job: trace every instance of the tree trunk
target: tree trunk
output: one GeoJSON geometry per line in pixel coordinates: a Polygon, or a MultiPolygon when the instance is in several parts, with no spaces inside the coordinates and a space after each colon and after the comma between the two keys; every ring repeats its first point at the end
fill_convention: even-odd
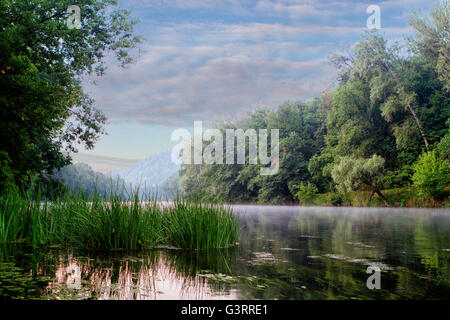
{"type": "Polygon", "coordinates": [[[413,116],[416,122],[422,137],[424,141],[426,147],[426,151],[429,152],[429,144],[425,135],[419,119],[414,110],[411,106],[412,105],[408,104],[408,108],[410,112],[413,116]]]}
{"type": "Polygon", "coordinates": [[[390,207],[390,206],[387,201],[387,200],[378,188],[376,188],[372,191],[374,192],[382,199],[386,207],[390,207]]]}
{"type": "Polygon", "coordinates": [[[372,198],[375,193],[376,192],[372,190],[371,194],[369,198],[369,202],[370,202],[372,198]]]}
{"type": "MultiPolygon", "coordinates": [[[[423,139],[426,147],[426,151],[429,152],[429,145],[423,130],[420,120],[411,105],[412,104],[408,104],[408,109],[413,116],[415,120],[420,132],[423,139]]],[[[393,72],[390,67],[386,65],[385,67],[386,67],[388,71],[397,83],[399,86],[400,84],[400,82],[396,75],[393,72]]]]}

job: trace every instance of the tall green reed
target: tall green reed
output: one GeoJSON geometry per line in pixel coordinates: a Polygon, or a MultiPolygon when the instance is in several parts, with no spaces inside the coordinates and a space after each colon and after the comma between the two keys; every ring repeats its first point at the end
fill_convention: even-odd
{"type": "Polygon", "coordinates": [[[233,244],[239,239],[239,230],[237,221],[230,208],[195,200],[178,200],[163,206],[156,195],[140,195],[139,189],[126,192],[111,188],[109,199],[101,198],[97,192],[91,199],[81,194],[67,194],[55,201],[41,200],[41,194],[39,190],[35,193],[22,195],[11,193],[0,196],[0,242],[27,240],[34,247],[42,245],[59,244],[82,248],[109,249],[121,249],[132,250],[152,247],[158,244],[164,244],[191,249],[223,248],[233,244]]]}
{"type": "Polygon", "coordinates": [[[169,243],[179,247],[199,250],[211,248],[223,248],[235,244],[239,239],[239,229],[237,219],[233,216],[232,209],[212,203],[205,203],[200,200],[186,200],[182,199],[174,202],[174,206],[163,215],[165,231],[169,243]]]}

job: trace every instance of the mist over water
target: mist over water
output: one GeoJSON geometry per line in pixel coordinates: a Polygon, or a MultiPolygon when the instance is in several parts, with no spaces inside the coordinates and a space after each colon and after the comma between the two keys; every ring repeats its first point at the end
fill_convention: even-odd
{"type": "MultiPolygon", "coordinates": [[[[202,251],[163,249],[155,249],[136,252],[113,252],[70,250],[60,248],[32,249],[16,245],[2,245],[0,255],[0,281],[17,286],[19,296],[23,295],[23,288],[38,288],[26,291],[26,295],[54,299],[299,299],[447,299],[450,295],[450,211],[445,209],[407,209],[315,207],[234,205],[233,209],[241,224],[241,239],[239,245],[231,248],[202,251]],[[365,272],[369,266],[377,266],[381,271],[381,289],[369,290],[366,285],[367,278],[371,275],[365,272]],[[9,269],[13,265],[21,272],[31,276],[29,280],[20,282],[9,269]]],[[[4,285],[0,290],[0,295],[6,290],[4,285]]]]}

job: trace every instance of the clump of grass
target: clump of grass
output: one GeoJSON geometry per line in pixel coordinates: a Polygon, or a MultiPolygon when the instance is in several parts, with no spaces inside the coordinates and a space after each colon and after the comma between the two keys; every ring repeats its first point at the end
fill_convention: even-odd
{"type": "Polygon", "coordinates": [[[105,200],[96,195],[91,199],[78,195],[67,195],[60,199],[52,202],[42,201],[39,192],[32,197],[25,197],[12,193],[0,196],[0,242],[27,240],[34,246],[56,244],[62,244],[82,248],[109,249],[121,249],[132,250],[152,247],[158,244],[164,244],[191,249],[205,249],[225,247],[234,244],[239,238],[238,224],[230,209],[220,206],[199,201],[179,200],[164,208],[157,200],[157,196],[140,199],[138,190],[124,198],[122,193],[116,193],[112,190],[109,200],[105,200]]]}
{"type": "Polygon", "coordinates": [[[20,240],[23,236],[25,223],[24,218],[28,206],[18,194],[11,193],[5,195],[0,198],[0,242],[8,242],[20,240]]]}
{"type": "Polygon", "coordinates": [[[127,200],[122,200],[112,195],[109,201],[105,201],[96,196],[92,201],[73,197],[60,202],[50,210],[55,211],[53,214],[61,215],[63,219],[60,242],[64,243],[68,243],[74,246],[87,248],[124,249],[131,250],[138,249],[142,247],[152,247],[163,240],[161,211],[159,209],[156,201],[149,203],[140,203],[137,197],[133,201],[127,200]]]}
{"type": "Polygon", "coordinates": [[[236,243],[239,238],[239,231],[238,224],[230,209],[225,207],[210,203],[206,204],[196,200],[192,201],[182,200],[178,200],[174,202],[174,207],[170,209],[163,215],[164,221],[165,233],[167,237],[167,241],[171,244],[179,247],[199,250],[211,248],[221,248],[229,246],[236,243]]]}

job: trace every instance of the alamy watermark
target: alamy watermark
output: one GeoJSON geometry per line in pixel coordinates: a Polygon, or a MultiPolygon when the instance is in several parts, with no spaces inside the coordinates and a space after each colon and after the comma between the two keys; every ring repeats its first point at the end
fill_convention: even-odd
{"type": "Polygon", "coordinates": [[[370,15],[366,21],[366,25],[369,30],[374,29],[381,29],[381,11],[379,6],[377,5],[369,5],[366,10],[366,13],[370,15]]]}
{"type": "Polygon", "coordinates": [[[270,156],[268,153],[268,129],[260,129],[257,134],[256,129],[225,129],[225,153],[224,150],[224,133],[218,129],[208,129],[203,132],[202,127],[202,121],[194,121],[194,133],[193,137],[187,129],[176,129],[171,136],[171,141],[180,141],[172,150],[171,158],[174,163],[181,164],[245,164],[247,159],[248,164],[253,164],[268,165],[270,166],[260,168],[260,175],[274,175],[278,173],[279,167],[279,129],[270,129],[270,156]],[[204,148],[204,142],[208,142],[213,141],[204,148]],[[247,140],[248,142],[248,159],[246,152],[247,140]]]}
{"type": "Polygon", "coordinates": [[[381,289],[381,271],[379,267],[375,266],[369,266],[366,271],[366,273],[371,274],[368,278],[366,282],[367,288],[371,290],[376,289],[381,289]]]}
{"type": "Polygon", "coordinates": [[[75,5],[70,5],[67,9],[67,14],[68,12],[69,16],[66,21],[67,27],[70,29],[81,29],[81,11],[79,6],[75,5]]]}

